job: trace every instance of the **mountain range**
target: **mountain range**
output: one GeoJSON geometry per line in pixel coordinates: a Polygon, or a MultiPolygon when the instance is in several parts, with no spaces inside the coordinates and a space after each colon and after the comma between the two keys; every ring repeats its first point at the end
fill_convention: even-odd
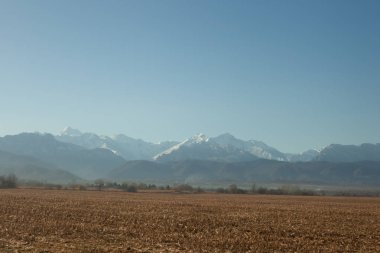
{"type": "Polygon", "coordinates": [[[295,154],[283,153],[261,141],[253,140],[246,141],[239,139],[228,133],[223,134],[213,138],[208,137],[202,134],[198,134],[181,142],[175,141],[166,141],[158,143],[152,143],[139,139],[135,139],[121,134],[113,136],[100,136],[93,133],[83,133],[78,130],[67,127],[59,134],[54,137],[59,141],[65,142],[88,148],[86,149],[102,148],[107,149],[127,160],[176,160],[191,159],[224,160],[228,161],[251,160],[259,158],[282,161],[311,161],[320,153],[315,150],[308,150],[300,154],[295,154]]]}
{"type": "Polygon", "coordinates": [[[310,149],[300,154],[292,154],[284,153],[260,141],[254,140],[241,140],[228,133],[223,134],[216,137],[208,137],[202,134],[195,135],[181,142],[169,141],[158,143],[152,143],[122,135],[108,136],[101,136],[91,133],[84,133],[71,128],[66,128],[58,135],[31,133],[23,133],[16,135],[10,135],[0,138],[0,175],[4,174],[13,173],[20,179],[64,183],[102,178],[118,181],[130,180],[145,181],[173,181],[193,183],[210,182],[276,181],[302,183],[300,182],[363,184],[378,184],[380,172],[380,144],[344,145],[332,144],[319,151],[310,149]]]}
{"type": "Polygon", "coordinates": [[[320,161],[343,162],[351,162],[367,160],[370,161],[380,161],[380,143],[374,144],[365,143],[357,146],[355,145],[347,145],[333,144],[326,147],[322,150],[319,153],[314,159],[320,161]]]}
{"type": "Polygon", "coordinates": [[[135,139],[122,134],[119,134],[111,137],[107,136],[101,136],[91,133],[83,133],[78,130],[69,127],[65,127],[60,134],[54,137],[59,141],[73,144],[89,149],[101,148],[110,150],[115,154],[120,156],[127,160],[150,160],[157,154],[177,144],[179,142],[171,141],[167,141],[159,143],[152,143],[144,141],[140,139],[135,139]]]}
{"type": "Polygon", "coordinates": [[[106,149],[101,148],[89,149],[70,143],[61,142],[55,139],[53,135],[48,134],[28,133],[22,133],[22,134],[10,136],[11,135],[0,138],[0,150],[9,153],[33,158],[46,163],[45,168],[62,169],[79,177],[87,179],[93,179],[103,177],[111,169],[115,167],[120,166],[126,161],[123,158],[106,149]]]}

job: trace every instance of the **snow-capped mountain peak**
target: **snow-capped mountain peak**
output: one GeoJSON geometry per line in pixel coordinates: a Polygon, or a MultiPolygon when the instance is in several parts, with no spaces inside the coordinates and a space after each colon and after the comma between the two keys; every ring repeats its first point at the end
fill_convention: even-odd
{"type": "Polygon", "coordinates": [[[268,159],[278,160],[283,161],[287,158],[279,151],[269,146],[262,141],[252,140],[246,141],[239,139],[228,133],[226,133],[213,138],[211,139],[223,147],[227,147],[231,146],[249,153],[261,158],[268,159]]]}
{"type": "Polygon", "coordinates": [[[81,136],[82,134],[82,132],[76,129],[74,129],[68,126],[69,127],[65,127],[61,132],[60,135],[63,136],[81,136]]]}
{"type": "Polygon", "coordinates": [[[136,141],[136,139],[129,137],[123,134],[118,134],[111,136],[111,140],[112,138],[113,140],[126,143],[136,141]]]}
{"type": "Polygon", "coordinates": [[[244,149],[244,141],[238,139],[231,134],[229,133],[225,133],[221,135],[220,135],[211,139],[223,147],[225,147],[232,146],[237,148],[244,149]]]}
{"type": "Polygon", "coordinates": [[[198,143],[207,142],[209,141],[209,137],[208,137],[205,135],[201,133],[199,134],[198,134],[194,136],[189,139],[188,138],[188,142],[194,143],[198,143]]]}
{"type": "Polygon", "coordinates": [[[237,148],[230,144],[222,145],[217,142],[217,138],[210,138],[203,134],[198,134],[174,146],[155,156],[154,159],[155,160],[163,162],[168,161],[193,160],[207,160],[226,161],[230,162],[237,161],[250,161],[258,158],[254,155],[241,149],[237,148]]]}

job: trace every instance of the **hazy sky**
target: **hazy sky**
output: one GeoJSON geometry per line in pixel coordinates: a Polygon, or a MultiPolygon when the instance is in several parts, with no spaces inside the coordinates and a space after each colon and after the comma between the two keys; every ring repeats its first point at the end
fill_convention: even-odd
{"type": "Polygon", "coordinates": [[[151,141],[168,140],[181,140],[198,133],[214,136],[228,131],[239,138],[261,140],[283,151],[296,152],[315,147],[322,147],[331,143],[354,144],[380,141],[380,1],[319,0],[277,1],[264,0],[232,1],[183,0],[89,1],[68,1],[0,0],[0,135],[15,134],[24,131],[36,131],[56,133],[66,126],[101,134],[123,133],[129,136],[151,141]]]}

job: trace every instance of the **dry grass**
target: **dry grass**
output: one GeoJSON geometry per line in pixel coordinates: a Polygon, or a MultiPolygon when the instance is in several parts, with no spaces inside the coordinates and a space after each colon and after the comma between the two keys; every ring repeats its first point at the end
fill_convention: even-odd
{"type": "Polygon", "coordinates": [[[144,193],[131,194],[120,192],[60,191],[38,190],[16,190],[0,190],[0,252],[380,252],[380,199],[376,198],[300,197],[278,196],[261,196],[204,194],[144,193]]]}

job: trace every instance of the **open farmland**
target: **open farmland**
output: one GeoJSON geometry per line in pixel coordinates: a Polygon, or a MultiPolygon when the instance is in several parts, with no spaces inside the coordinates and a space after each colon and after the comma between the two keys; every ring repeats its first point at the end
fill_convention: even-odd
{"type": "Polygon", "coordinates": [[[16,189],[0,191],[0,252],[380,252],[380,199],[376,198],[263,196],[246,195],[151,193],[135,193],[113,192],[36,190],[16,189]]]}

